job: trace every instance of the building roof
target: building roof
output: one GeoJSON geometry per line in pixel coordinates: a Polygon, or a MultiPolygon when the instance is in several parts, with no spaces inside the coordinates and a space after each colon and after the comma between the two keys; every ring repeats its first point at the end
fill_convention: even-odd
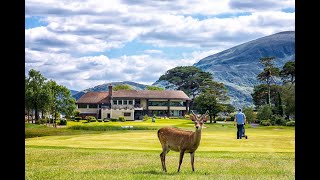
{"type": "Polygon", "coordinates": [[[111,95],[115,98],[136,98],[155,99],[177,99],[190,100],[190,99],[183,91],[173,90],[121,90],[117,91],[113,91],[113,95],[111,95]]]}
{"type": "MultiPolygon", "coordinates": [[[[175,99],[190,100],[190,99],[183,91],[175,90],[120,90],[116,91],[112,91],[112,97],[115,98],[132,98],[151,99],[175,99]]],[[[108,91],[104,92],[88,92],[82,96],[77,100],[77,103],[106,103],[108,102],[107,98],[108,94],[108,91]]]]}
{"type": "Polygon", "coordinates": [[[86,93],[80,97],[77,101],[77,103],[107,103],[107,100],[108,92],[88,92],[86,93]]]}

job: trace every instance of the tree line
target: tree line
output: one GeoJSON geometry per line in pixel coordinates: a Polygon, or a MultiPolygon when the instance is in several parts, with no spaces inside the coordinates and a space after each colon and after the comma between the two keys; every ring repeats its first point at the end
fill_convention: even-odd
{"type": "Polygon", "coordinates": [[[55,122],[59,117],[60,119],[60,114],[64,114],[66,117],[71,116],[75,113],[76,106],[75,104],[75,100],[72,96],[70,90],[64,86],[57,84],[54,80],[49,80],[45,77],[38,71],[32,69],[28,72],[28,76],[25,76],[25,110],[28,117],[28,121],[33,120],[36,122],[40,119],[45,119],[49,121],[55,122]]]}

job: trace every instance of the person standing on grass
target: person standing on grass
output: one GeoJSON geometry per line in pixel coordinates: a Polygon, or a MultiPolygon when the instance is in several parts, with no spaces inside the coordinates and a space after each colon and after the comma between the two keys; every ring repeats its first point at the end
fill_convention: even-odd
{"type": "Polygon", "coordinates": [[[239,111],[235,114],[234,121],[234,127],[237,123],[237,139],[242,139],[242,136],[244,127],[243,127],[246,123],[246,118],[245,114],[241,112],[241,109],[239,109],[239,111]]]}

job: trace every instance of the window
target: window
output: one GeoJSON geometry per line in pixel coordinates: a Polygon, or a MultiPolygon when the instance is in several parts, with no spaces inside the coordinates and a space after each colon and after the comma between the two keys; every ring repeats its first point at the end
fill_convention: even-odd
{"type": "Polygon", "coordinates": [[[98,108],[98,105],[96,104],[89,104],[89,108],[98,108]]]}
{"type": "Polygon", "coordinates": [[[131,100],[127,101],[130,103],[127,104],[132,105],[133,103],[133,101],[131,100]]]}
{"type": "Polygon", "coordinates": [[[123,105],[127,105],[127,100],[123,100],[123,105]]]}
{"type": "Polygon", "coordinates": [[[126,112],[125,111],[124,116],[131,116],[131,113],[126,112]]]}
{"type": "Polygon", "coordinates": [[[117,100],[114,100],[113,103],[115,105],[117,105],[117,100]]]}
{"type": "Polygon", "coordinates": [[[148,106],[168,106],[168,101],[148,101],[148,106]]]}
{"type": "Polygon", "coordinates": [[[78,108],[87,108],[87,104],[78,104],[78,108]]]}

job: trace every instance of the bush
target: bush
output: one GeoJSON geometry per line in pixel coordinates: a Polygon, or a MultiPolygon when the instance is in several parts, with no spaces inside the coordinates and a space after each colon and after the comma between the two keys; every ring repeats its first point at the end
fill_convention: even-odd
{"type": "Polygon", "coordinates": [[[287,123],[286,121],[286,126],[295,126],[295,121],[288,121],[287,123]]]}
{"type": "Polygon", "coordinates": [[[45,124],[47,121],[44,119],[37,119],[39,120],[34,123],[36,124],[45,124]]]}
{"type": "Polygon", "coordinates": [[[148,114],[147,116],[146,114],[143,118],[143,121],[147,121],[149,118],[148,114]]]}
{"type": "Polygon", "coordinates": [[[271,119],[271,124],[274,125],[286,125],[286,121],[285,118],[282,117],[282,116],[275,114],[273,116],[272,114],[270,121],[271,119]]]}
{"type": "Polygon", "coordinates": [[[104,123],[105,122],[109,122],[110,120],[106,118],[103,118],[104,123]]]}
{"type": "Polygon", "coordinates": [[[110,119],[112,122],[116,122],[118,119],[114,118],[110,118],[110,119]]]}
{"type": "Polygon", "coordinates": [[[259,120],[263,120],[270,119],[272,115],[272,111],[271,107],[267,104],[267,105],[260,106],[258,110],[257,117],[259,120]]]}
{"type": "Polygon", "coordinates": [[[88,121],[86,122],[96,122],[96,118],[93,116],[87,116],[84,118],[88,121]]]}
{"type": "Polygon", "coordinates": [[[67,120],[60,120],[58,124],[59,125],[67,125],[67,120]]]}
{"type": "Polygon", "coordinates": [[[119,116],[119,121],[123,122],[127,121],[126,120],[124,116],[119,116]]]}
{"type": "Polygon", "coordinates": [[[101,119],[96,120],[99,122],[100,122],[104,121],[101,119]]]}
{"type": "Polygon", "coordinates": [[[186,119],[190,119],[190,115],[187,114],[183,117],[186,119]]]}
{"type": "Polygon", "coordinates": [[[270,120],[269,119],[267,120],[262,120],[260,121],[260,125],[267,126],[268,126],[272,125],[270,120]]]}
{"type": "Polygon", "coordinates": [[[225,119],[223,117],[219,116],[216,118],[216,121],[224,121],[225,119]]]}
{"type": "Polygon", "coordinates": [[[83,118],[80,117],[75,117],[74,120],[78,122],[83,118]]]}

